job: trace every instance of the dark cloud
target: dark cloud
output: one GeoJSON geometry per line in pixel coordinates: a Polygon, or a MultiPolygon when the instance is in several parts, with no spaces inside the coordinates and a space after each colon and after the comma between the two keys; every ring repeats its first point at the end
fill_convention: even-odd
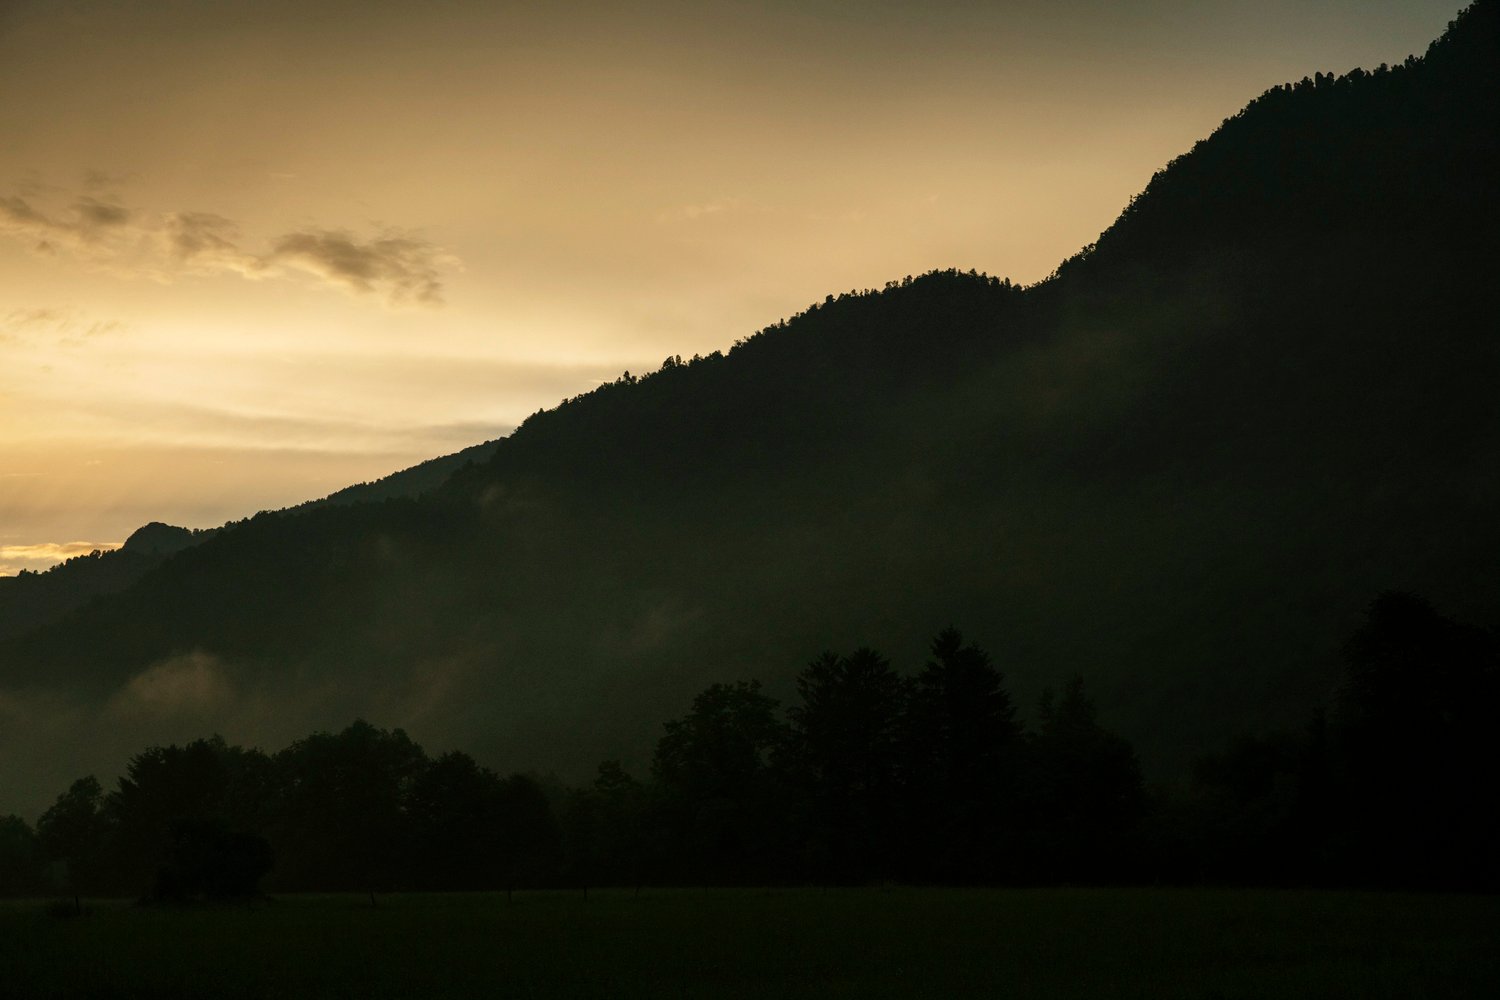
{"type": "Polygon", "coordinates": [[[50,221],[42,214],[36,210],[24,199],[18,196],[0,197],[0,218],[14,225],[27,225],[46,224],[50,221]]]}
{"type": "Polygon", "coordinates": [[[174,263],[196,273],[234,272],[246,277],[260,277],[266,273],[266,264],[262,259],[240,248],[238,226],[231,220],[214,213],[200,212],[181,212],[168,214],[164,219],[162,235],[169,256],[174,263]]]}
{"type": "Polygon", "coordinates": [[[362,242],[345,231],[315,230],[285,234],[275,242],[268,261],[290,266],[359,292],[382,290],[393,300],[411,300],[432,305],[441,302],[440,264],[445,262],[444,256],[430,243],[407,236],[393,235],[362,242]]]}
{"type": "Polygon", "coordinates": [[[50,250],[59,245],[80,248],[97,244],[128,226],[132,219],[131,213],[120,204],[86,195],[76,199],[65,214],[55,216],[42,211],[20,195],[0,197],[0,230],[36,241],[37,250],[50,250]]]}
{"type": "Polygon", "coordinates": [[[200,212],[171,213],[166,219],[166,234],[172,252],[178,259],[187,260],[204,255],[231,251],[237,252],[238,227],[230,220],[217,214],[200,212]]]}
{"type": "Polygon", "coordinates": [[[124,225],[130,221],[130,212],[120,205],[107,202],[85,195],[75,202],[74,209],[79,225],[86,230],[91,231],[111,227],[124,225]]]}

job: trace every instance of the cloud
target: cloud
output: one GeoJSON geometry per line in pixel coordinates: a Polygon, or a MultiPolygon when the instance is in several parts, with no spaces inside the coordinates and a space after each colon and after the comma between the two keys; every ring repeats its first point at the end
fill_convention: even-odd
{"type": "Polygon", "coordinates": [[[50,308],[36,308],[32,309],[15,309],[7,312],[0,322],[0,339],[12,339],[20,335],[38,330],[48,331],[58,329],[69,321],[69,315],[65,310],[50,308]]]}
{"type": "Polygon", "coordinates": [[[238,228],[231,220],[213,213],[197,212],[170,213],[166,218],[164,234],[171,252],[180,260],[191,260],[206,255],[214,255],[231,250],[237,251],[236,241],[239,237],[238,228]]]}
{"type": "MultiPolygon", "coordinates": [[[[38,571],[79,555],[86,555],[95,550],[104,551],[120,548],[121,542],[97,542],[75,541],[62,543],[51,542],[11,545],[0,545],[0,576],[14,575],[24,569],[38,571]]],[[[5,473],[6,478],[28,477],[33,474],[21,472],[5,473]]]]}
{"type": "Polygon", "coordinates": [[[37,249],[53,249],[59,245],[78,250],[90,250],[101,247],[113,236],[125,232],[131,220],[131,213],[120,204],[86,195],[76,198],[64,212],[55,215],[42,211],[20,195],[0,197],[0,226],[13,235],[35,241],[37,249]]]}
{"type": "Polygon", "coordinates": [[[52,226],[52,221],[36,210],[23,198],[19,196],[0,197],[0,218],[17,228],[33,226],[45,228],[52,226]]]}
{"type": "Polygon", "coordinates": [[[192,273],[203,274],[230,272],[253,278],[266,275],[266,263],[260,258],[243,251],[239,245],[240,234],[237,225],[231,220],[217,214],[204,212],[169,213],[165,218],[161,235],[170,259],[192,273]]]}
{"type": "Polygon", "coordinates": [[[83,231],[88,234],[94,234],[112,227],[122,226],[130,221],[130,213],[122,206],[99,200],[90,196],[82,196],[74,203],[74,212],[83,231]]]}
{"type": "Polygon", "coordinates": [[[65,346],[79,346],[88,339],[116,332],[126,328],[119,320],[88,320],[71,308],[12,309],[0,316],[0,343],[7,342],[45,340],[65,346]]]}
{"type": "MultiPolygon", "coordinates": [[[[268,249],[258,252],[245,246],[238,224],[222,215],[204,211],[176,211],[153,216],[132,211],[117,199],[85,194],[74,197],[62,211],[40,207],[35,199],[49,192],[32,184],[24,194],[0,195],[0,234],[29,244],[34,253],[56,256],[66,254],[118,274],[169,282],[182,275],[235,274],[251,280],[302,278],[359,295],[376,295],[393,304],[412,302],[432,306],[442,304],[443,273],[462,267],[458,259],[407,231],[386,230],[366,238],[342,229],[307,228],[282,234],[271,239],[268,249]]],[[[90,188],[115,179],[93,171],[88,179],[90,188]]]]}
{"type": "Polygon", "coordinates": [[[441,303],[441,266],[453,266],[457,263],[426,242],[406,235],[390,234],[363,243],[344,231],[315,230],[288,234],[278,239],[268,260],[270,264],[299,269],[330,283],[342,285],[357,292],[369,292],[381,287],[395,301],[409,299],[428,304],[441,303]]]}

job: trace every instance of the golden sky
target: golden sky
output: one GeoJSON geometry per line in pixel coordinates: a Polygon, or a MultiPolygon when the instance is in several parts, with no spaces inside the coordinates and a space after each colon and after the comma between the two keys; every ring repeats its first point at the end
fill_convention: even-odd
{"type": "Polygon", "coordinates": [[[667,354],[708,353],[833,293],[949,265],[1034,282],[1106,227],[1151,174],[1268,86],[1308,74],[1398,61],[1425,48],[1457,11],[1457,0],[1042,2],[839,2],[545,3],[280,0],[0,0],[0,574],[41,567],[157,520],[200,527],[310,498],[505,433],[530,413],[627,370],[654,369],[667,354]]]}

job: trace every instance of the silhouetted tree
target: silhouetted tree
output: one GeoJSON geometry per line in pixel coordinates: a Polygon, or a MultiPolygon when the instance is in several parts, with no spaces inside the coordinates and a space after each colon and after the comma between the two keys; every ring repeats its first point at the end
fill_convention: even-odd
{"type": "Polygon", "coordinates": [[[1492,847],[1500,835],[1500,804],[1494,779],[1500,771],[1500,751],[1493,734],[1494,707],[1500,697],[1500,644],[1494,634],[1441,617],[1425,600],[1405,593],[1386,593],[1371,604],[1364,624],[1345,647],[1348,671],[1333,721],[1333,764],[1341,815],[1330,854],[1347,864],[1346,877],[1355,882],[1470,887],[1500,885],[1500,867],[1492,847]]]}
{"type": "MultiPolygon", "coordinates": [[[[594,782],[587,787],[571,789],[565,797],[562,812],[563,841],[567,875],[573,885],[586,889],[594,885],[641,885],[652,860],[647,827],[649,819],[646,790],[614,760],[600,763],[594,782]]],[[[674,854],[688,850],[687,841],[673,842],[674,854]]]]}
{"type": "Polygon", "coordinates": [[[537,781],[525,775],[513,774],[500,782],[500,824],[499,851],[507,860],[508,869],[506,878],[508,886],[529,887],[552,884],[561,865],[562,851],[562,832],[547,796],[537,781]]]}
{"type": "Polygon", "coordinates": [[[1189,817],[1198,877],[1220,881],[1477,889],[1500,886],[1500,870],[1491,847],[1500,834],[1493,780],[1500,758],[1492,733],[1491,708],[1500,692],[1500,644],[1492,632],[1457,623],[1440,615],[1422,598],[1392,591],[1377,598],[1345,648],[1346,674],[1331,718],[1318,711],[1304,735],[1269,738],[1238,737],[1224,750],[1201,759],[1195,771],[1195,797],[1181,808],[1189,817]]]}
{"type": "Polygon", "coordinates": [[[1029,743],[1024,775],[1030,827],[1027,849],[1033,869],[1027,874],[1050,881],[1096,881],[1127,876],[1129,838],[1146,805],[1139,764],[1130,743],[1100,726],[1093,702],[1085,693],[1081,677],[1068,680],[1060,697],[1047,689],[1040,702],[1038,731],[1029,743]]]}
{"type": "Polygon", "coordinates": [[[158,869],[153,895],[157,900],[169,902],[242,900],[258,896],[260,881],[272,867],[272,852],[266,840],[258,835],[227,830],[219,823],[211,820],[177,819],[170,824],[168,848],[158,869]]]}
{"type": "Polygon", "coordinates": [[[75,781],[37,821],[37,835],[45,857],[55,866],[67,888],[75,892],[92,892],[109,885],[108,830],[102,808],[104,798],[102,788],[95,777],[88,776],[75,781]]]}
{"type": "Polygon", "coordinates": [[[511,860],[501,844],[504,803],[500,779],[462,752],[445,753],[417,771],[405,796],[404,811],[406,816],[410,863],[402,874],[402,882],[432,889],[504,888],[509,882],[511,860]]]}
{"type": "Polygon", "coordinates": [[[422,889],[497,889],[539,884],[551,876],[558,848],[558,833],[545,797],[531,780],[518,776],[504,779],[477,764],[469,755],[457,751],[446,753],[419,769],[404,796],[402,810],[405,817],[405,858],[396,877],[398,883],[422,889]]]}
{"type": "Polygon", "coordinates": [[[360,719],[338,734],[318,733],[298,741],[273,757],[281,800],[271,839],[277,860],[276,880],[303,888],[381,890],[405,883],[409,878],[401,865],[405,812],[404,795],[426,764],[425,754],[401,729],[386,732],[360,719]]]}
{"type": "Polygon", "coordinates": [[[998,878],[1015,861],[1006,830],[1015,823],[1015,775],[1020,727],[1002,677],[983,650],[964,643],[960,633],[949,627],[932,640],[930,659],[916,679],[910,704],[905,765],[913,875],[957,882],[998,878]]]}
{"type": "Polygon", "coordinates": [[[45,887],[43,852],[36,834],[22,818],[14,815],[0,816],[0,896],[34,894],[45,887]]]}
{"type": "Polygon", "coordinates": [[[605,761],[600,764],[593,786],[599,818],[611,832],[611,849],[605,863],[617,882],[639,886],[659,863],[651,833],[653,819],[647,789],[624,770],[619,761],[605,761]]]}
{"type": "Polygon", "coordinates": [[[610,867],[612,852],[609,832],[599,801],[592,788],[568,788],[558,804],[562,854],[561,876],[570,887],[581,889],[586,896],[591,887],[616,881],[616,874],[610,867]]]}
{"type": "MultiPolygon", "coordinates": [[[[117,789],[106,797],[104,811],[115,832],[114,872],[121,885],[132,891],[147,892],[173,854],[184,850],[177,827],[197,832],[211,827],[222,831],[224,837],[262,832],[269,821],[273,784],[271,760],[258,751],[228,746],[220,736],[180,745],[152,747],[131,759],[117,789]]],[[[190,892],[197,895],[208,890],[193,886],[190,892]]]]}
{"type": "Polygon", "coordinates": [[[653,760],[652,773],[661,793],[659,818],[677,847],[676,877],[697,880],[743,881],[763,878],[784,835],[784,824],[772,804],[777,788],[771,765],[775,753],[786,741],[787,729],[777,716],[777,702],[762,693],[758,680],[731,684],[715,684],[696,696],[688,716],[665,723],[653,760]]]}
{"type": "Polygon", "coordinates": [[[1193,798],[1185,805],[1191,823],[1192,859],[1181,856],[1164,859],[1181,878],[1253,884],[1298,884],[1318,879],[1313,866],[1321,848],[1321,832],[1308,826],[1315,819],[1309,798],[1314,789],[1310,739],[1294,737],[1261,737],[1244,735],[1234,738],[1224,750],[1200,758],[1193,769],[1193,798]]]}
{"type": "Polygon", "coordinates": [[[797,789],[805,830],[808,861],[815,875],[843,882],[891,878],[898,870],[899,794],[903,726],[910,686],[879,653],[863,647],[846,657],[825,652],[798,675],[797,688],[802,701],[790,709],[791,727],[785,766],[797,789]]]}

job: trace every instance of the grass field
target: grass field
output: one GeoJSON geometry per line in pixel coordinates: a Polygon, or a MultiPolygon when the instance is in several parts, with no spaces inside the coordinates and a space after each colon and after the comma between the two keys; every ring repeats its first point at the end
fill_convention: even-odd
{"type": "Polygon", "coordinates": [[[290,896],[243,909],[162,910],[86,900],[82,917],[60,917],[39,902],[0,902],[0,997],[704,997],[1099,997],[1103,998],[1490,997],[1500,982],[1500,898],[1353,893],[1191,890],[743,890],[558,893],[423,895],[381,897],[376,907],[355,896],[290,896]]]}

